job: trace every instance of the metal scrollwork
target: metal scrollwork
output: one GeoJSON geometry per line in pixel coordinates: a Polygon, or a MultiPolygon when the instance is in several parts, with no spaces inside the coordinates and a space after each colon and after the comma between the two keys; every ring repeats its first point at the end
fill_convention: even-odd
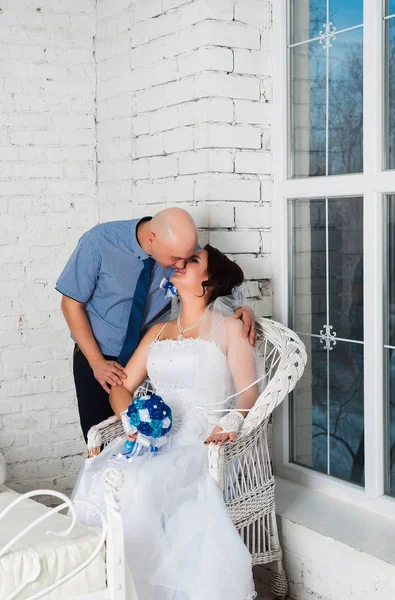
{"type": "Polygon", "coordinates": [[[320,331],[320,343],[325,344],[325,349],[331,351],[336,344],[336,333],[337,332],[333,331],[333,326],[324,324],[322,329],[320,331]]]}
{"type": "Polygon", "coordinates": [[[336,39],[336,34],[335,36],[336,29],[331,21],[328,22],[323,24],[323,30],[320,30],[320,45],[322,45],[325,50],[332,47],[332,41],[336,39]]]}

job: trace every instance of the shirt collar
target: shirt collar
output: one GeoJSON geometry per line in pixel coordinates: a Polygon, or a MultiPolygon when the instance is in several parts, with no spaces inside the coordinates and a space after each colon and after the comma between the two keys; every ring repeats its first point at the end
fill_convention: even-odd
{"type": "Polygon", "coordinates": [[[136,219],[132,220],[131,225],[131,248],[133,252],[137,258],[143,261],[150,257],[143,249],[140,245],[137,238],[137,230],[138,224],[142,222],[142,221],[146,221],[151,220],[152,217],[145,217],[141,219],[136,219]]]}

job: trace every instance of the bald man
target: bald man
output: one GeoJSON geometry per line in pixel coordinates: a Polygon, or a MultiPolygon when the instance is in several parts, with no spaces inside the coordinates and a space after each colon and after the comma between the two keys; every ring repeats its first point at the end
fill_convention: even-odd
{"type": "MultiPolygon", "coordinates": [[[[177,208],[168,208],[151,217],[131,220],[109,222],[97,225],[83,235],[58,280],[55,288],[63,295],[61,307],[75,344],[73,362],[73,369],[81,426],[86,441],[89,428],[113,414],[108,397],[111,386],[122,385],[122,381],[126,376],[123,369],[138,343],[142,333],[170,308],[170,302],[160,284],[163,277],[170,279],[175,268],[184,269],[185,262],[195,251],[198,240],[196,225],[187,211],[177,208]]],[[[253,312],[245,306],[236,315],[243,319],[246,333],[250,330],[253,320],[253,312]]]]}

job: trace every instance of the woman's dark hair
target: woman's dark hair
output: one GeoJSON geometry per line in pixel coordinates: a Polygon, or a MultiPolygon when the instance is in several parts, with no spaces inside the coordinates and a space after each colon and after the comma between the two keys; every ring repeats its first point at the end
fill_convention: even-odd
{"type": "Polygon", "coordinates": [[[244,280],[244,274],[241,268],[218,249],[208,244],[204,247],[208,254],[207,269],[208,279],[202,282],[204,293],[208,287],[208,298],[209,302],[215,301],[218,297],[230,295],[234,287],[240,286],[244,280]]]}

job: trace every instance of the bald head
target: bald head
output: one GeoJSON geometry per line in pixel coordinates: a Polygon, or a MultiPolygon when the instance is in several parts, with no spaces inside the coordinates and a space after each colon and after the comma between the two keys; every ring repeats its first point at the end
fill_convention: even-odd
{"type": "Polygon", "coordinates": [[[168,244],[181,244],[185,243],[190,246],[196,247],[198,238],[196,225],[190,214],[186,210],[179,208],[169,208],[161,211],[154,216],[151,221],[151,229],[162,242],[168,244]]]}
{"type": "Polygon", "coordinates": [[[150,246],[149,254],[160,264],[165,267],[183,268],[185,262],[194,252],[196,248],[198,240],[198,235],[196,225],[192,217],[186,210],[179,208],[168,208],[159,212],[149,221],[145,223],[145,233],[147,241],[150,246]]]}

